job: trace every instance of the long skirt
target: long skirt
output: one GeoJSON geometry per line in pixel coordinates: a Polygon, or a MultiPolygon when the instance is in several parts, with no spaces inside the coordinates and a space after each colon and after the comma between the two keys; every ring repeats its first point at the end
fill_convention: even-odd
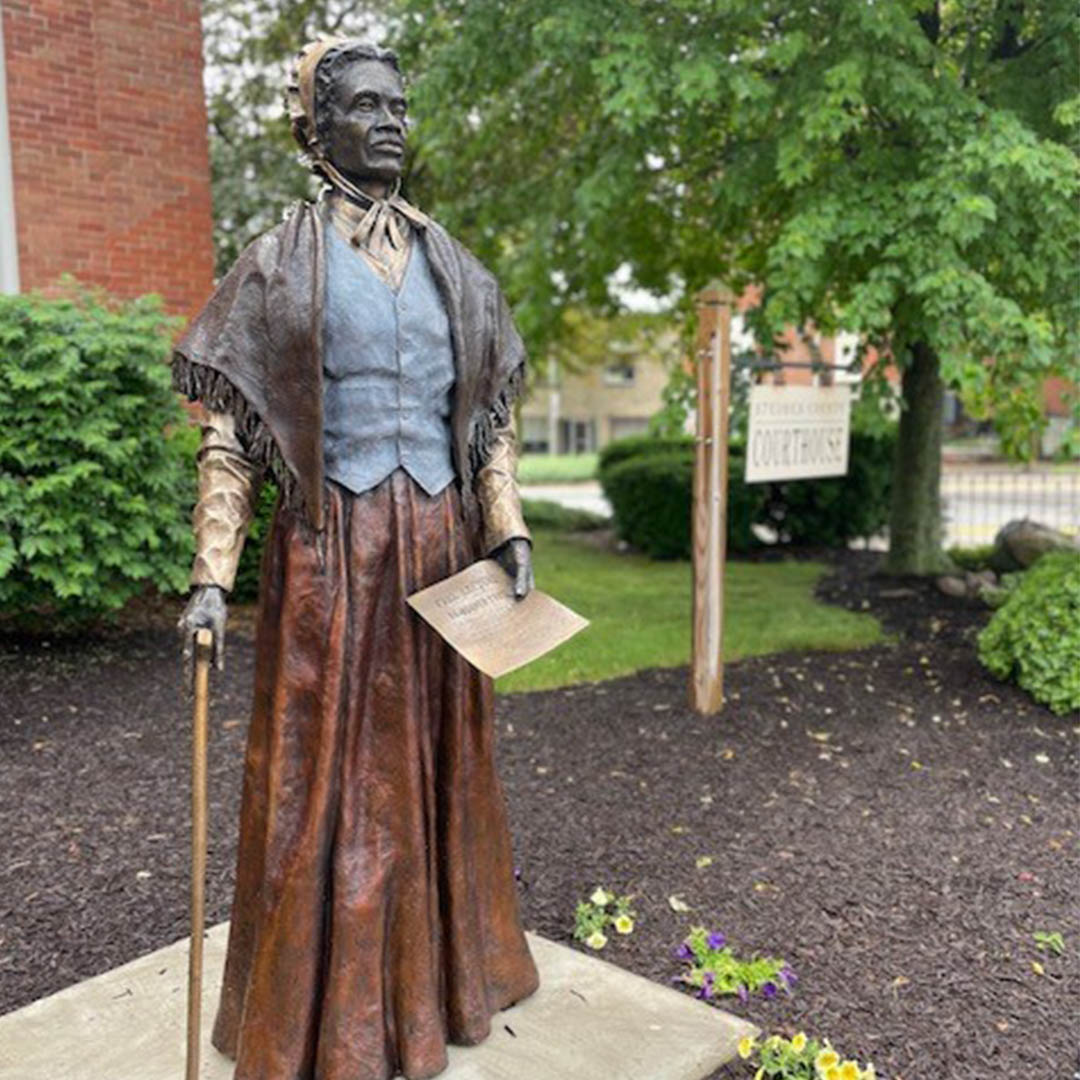
{"type": "Polygon", "coordinates": [[[479,555],[475,531],[467,529],[456,484],[431,497],[400,470],[359,497],[329,482],[325,547],[321,552],[296,515],[279,506],[263,557],[254,697],[244,774],[236,891],[214,1045],[237,1061],[235,1080],[385,1080],[399,1073],[412,1080],[434,1076],[447,1065],[446,1043],[475,1044],[487,1036],[493,1014],[535,991],[539,979],[520,922],[504,796],[494,768],[492,684],[406,607],[406,596],[465,567],[479,555]]]}

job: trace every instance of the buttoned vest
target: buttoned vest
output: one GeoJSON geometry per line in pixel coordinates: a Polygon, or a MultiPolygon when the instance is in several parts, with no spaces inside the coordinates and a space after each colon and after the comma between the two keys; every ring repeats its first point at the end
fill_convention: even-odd
{"type": "Polygon", "coordinates": [[[324,460],[326,476],[358,494],[369,490],[401,466],[432,496],[442,490],[455,476],[451,451],[450,413],[455,371],[448,315],[429,267],[422,238],[414,234],[409,262],[399,290],[396,294],[332,226],[327,226],[324,322],[324,460]]]}

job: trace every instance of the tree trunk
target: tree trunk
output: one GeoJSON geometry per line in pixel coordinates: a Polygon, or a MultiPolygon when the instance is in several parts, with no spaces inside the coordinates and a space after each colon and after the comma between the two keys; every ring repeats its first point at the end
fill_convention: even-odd
{"type": "Polygon", "coordinates": [[[890,522],[890,544],[886,567],[892,573],[930,574],[946,569],[947,561],[942,551],[942,530],[940,490],[944,385],[936,352],[924,341],[913,344],[910,363],[903,372],[902,383],[903,410],[901,414],[896,458],[894,462],[890,522]]]}

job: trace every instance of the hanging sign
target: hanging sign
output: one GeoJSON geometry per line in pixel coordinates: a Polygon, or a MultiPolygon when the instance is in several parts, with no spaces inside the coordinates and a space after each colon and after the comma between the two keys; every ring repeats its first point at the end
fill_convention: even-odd
{"type": "Polygon", "coordinates": [[[749,426],[746,459],[745,482],[750,483],[846,475],[848,465],[851,389],[845,385],[821,386],[781,386],[758,384],[750,387],[749,426]]]}

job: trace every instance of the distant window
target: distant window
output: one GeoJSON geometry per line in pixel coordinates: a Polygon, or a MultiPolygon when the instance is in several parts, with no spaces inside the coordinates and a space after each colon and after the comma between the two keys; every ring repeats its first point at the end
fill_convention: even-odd
{"type": "Polygon", "coordinates": [[[648,417],[611,417],[610,422],[611,439],[614,441],[620,439],[636,435],[645,434],[648,429],[648,417]]]}
{"type": "Polygon", "coordinates": [[[541,417],[522,417],[521,434],[521,448],[523,453],[550,453],[549,428],[546,419],[541,417]]]}
{"type": "Polygon", "coordinates": [[[580,421],[560,419],[559,424],[559,452],[572,454],[592,452],[596,447],[594,420],[580,421]]]}
{"type": "Polygon", "coordinates": [[[608,365],[604,372],[604,383],[610,386],[633,386],[635,379],[635,364],[628,362],[622,362],[608,365]]]}

